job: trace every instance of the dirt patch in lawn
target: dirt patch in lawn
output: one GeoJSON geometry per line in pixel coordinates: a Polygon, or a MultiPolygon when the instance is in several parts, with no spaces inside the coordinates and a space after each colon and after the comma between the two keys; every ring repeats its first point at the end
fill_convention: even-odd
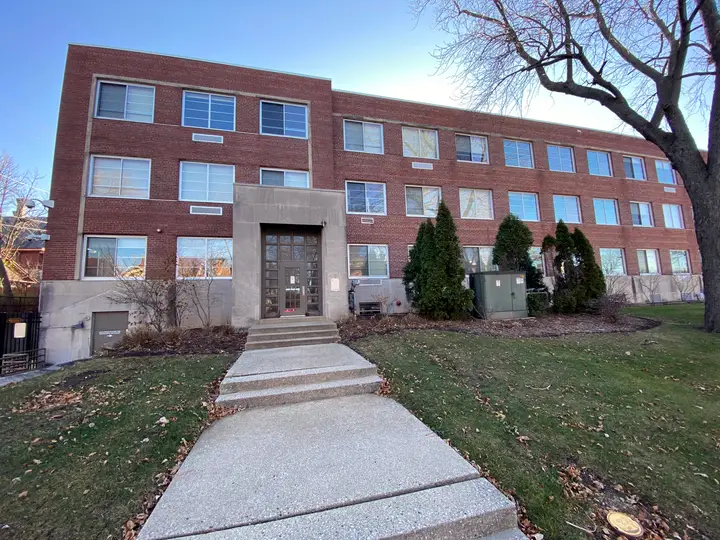
{"type": "Polygon", "coordinates": [[[218,326],[209,328],[174,329],[162,332],[158,332],[147,328],[136,328],[129,331],[118,344],[102,352],[99,356],[118,357],[137,356],[174,355],[205,354],[222,354],[243,352],[248,331],[228,326],[218,326]]]}
{"type": "Polygon", "coordinates": [[[571,334],[588,334],[622,332],[626,333],[649,329],[658,326],[660,322],[649,318],[630,316],[622,316],[616,321],[612,322],[595,315],[585,314],[569,315],[551,314],[540,317],[511,320],[499,320],[493,321],[477,319],[462,321],[432,321],[413,314],[375,319],[348,319],[338,324],[342,342],[350,342],[374,334],[385,334],[398,331],[430,329],[463,332],[479,335],[526,338],[533,337],[556,337],[571,334]]]}

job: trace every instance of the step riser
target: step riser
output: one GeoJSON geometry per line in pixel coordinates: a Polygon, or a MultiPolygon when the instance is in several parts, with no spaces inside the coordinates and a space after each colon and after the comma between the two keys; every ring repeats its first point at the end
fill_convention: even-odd
{"type": "Polygon", "coordinates": [[[278,324],[256,325],[252,326],[249,331],[249,335],[259,335],[280,333],[287,332],[318,331],[337,331],[337,326],[333,323],[299,324],[284,324],[276,323],[278,324]]]}
{"type": "Polygon", "coordinates": [[[329,329],[327,330],[320,330],[296,331],[279,332],[256,334],[258,333],[253,332],[248,335],[246,342],[249,343],[274,339],[310,338],[315,337],[329,337],[340,338],[337,329],[329,329]]]}
{"type": "Polygon", "coordinates": [[[262,396],[246,398],[240,397],[234,397],[233,394],[219,396],[216,401],[216,405],[227,407],[235,407],[248,408],[296,403],[336,397],[375,392],[380,386],[380,382],[375,382],[348,386],[342,386],[283,394],[262,396]]]}
{"type": "Polygon", "coordinates": [[[243,377],[238,377],[236,381],[230,380],[228,383],[226,378],[220,385],[220,394],[229,394],[239,392],[259,390],[288,386],[294,386],[306,384],[312,384],[372,376],[377,376],[376,368],[372,367],[347,370],[330,371],[321,373],[292,375],[290,372],[281,376],[266,379],[246,381],[241,380],[243,377]]]}
{"type": "Polygon", "coordinates": [[[256,350],[274,348],[324,344],[335,343],[339,341],[339,337],[320,337],[318,338],[303,339],[282,341],[276,340],[256,342],[246,343],[245,350],[256,350]]]}

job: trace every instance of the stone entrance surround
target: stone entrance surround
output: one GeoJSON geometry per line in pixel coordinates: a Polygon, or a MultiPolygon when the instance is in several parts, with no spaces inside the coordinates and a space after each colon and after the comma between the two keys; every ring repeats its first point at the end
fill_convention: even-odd
{"type": "Polygon", "coordinates": [[[347,271],[345,198],[344,191],[334,190],[275,187],[271,189],[262,186],[235,183],[234,190],[233,227],[233,296],[232,325],[245,328],[261,317],[262,258],[261,225],[321,226],[322,294],[322,316],[335,320],[347,313],[347,271]]]}

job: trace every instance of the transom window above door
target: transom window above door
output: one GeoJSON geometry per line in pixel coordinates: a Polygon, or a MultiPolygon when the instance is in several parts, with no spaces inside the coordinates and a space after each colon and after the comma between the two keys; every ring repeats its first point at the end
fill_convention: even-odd
{"type": "Polygon", "coordinates": [[[309,188],[309,174],[305,171],[279,170],[270,169],[261,169],[261,185],[268,186],[303,188],[309,188]]]}
{"type": "Polygon", "coordinates": [[[306,105],[265,101],[261,101],[261,134],[282,136],[298,138],[307,138],[308,134],[307,117],[308,109],[306,105]]]}
{"type": "Polygon", "coordinates": [[[360,121],[344,120],[344,148],[349,151],[380,154],[384,154],[383,141],[383,124],[360,121]]]}
{"type": "Polygon", "coordinates": [[[385,184],[372,182],[346,181],[346,211],[350,214],[361,214],[386,215],[386,203],[385,184]]]}
{"type": "Polygon", "coordinates": [[[184,91],[183,96],[183,114],[182,125],[192,127],[206,128],[230,131],[234,131],[235,127],[235,97],[215,94],[188,91],[184,91]]]}
{"type": "Polygon", "coordinates": [[[408,157],[431,159],[439,159],[438,146],[438,136],[436,130],[425,129],[412,127],[406,127],[402,127],[403,156],[408,157]]]}
{"type": "Polygon", "coordinates": [[[435,187],[405,186],[406,216],[429,217],[436,217],[441,197],[441,188],[435,187]]]}
{"type": "Polygon", "coordinates": [[[489,163],[488,141],[486,137],[482,136],[456,134],[456,157],[457,161],[461,161],[479,163],[489,163]]]}
{"type": "Polygon", "coordinates": [[[101,118],[109,118],[148,123],[152,123],[154,116],[154,107],[155,87],[103,81],[98,83],[98,89],[95,116],[101,118]]]}

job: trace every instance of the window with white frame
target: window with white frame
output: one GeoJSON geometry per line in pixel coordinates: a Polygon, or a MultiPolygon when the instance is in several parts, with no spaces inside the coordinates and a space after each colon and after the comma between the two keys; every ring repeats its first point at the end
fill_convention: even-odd
{"type": "Polygon", "coordinates": [[[485,219],[489,220],[493,219],[492,190],[470,189],[460,188],[459,193],[460,202],[461,218],[466,219],[485,219]]]}
{"type": "Polygon", "coordinates": [[[304,171],[278,170],[270,169],[261,169],[261,185],[268,186],[284,187],[309,188],[309,176],[308,172],[304,171]]]}
{"type": "Polygon", "coordinates": [[[438,136],[436,130],[411,127],[402,127],[403,156],[407,157],[431,159],[439,159],[438,144],[438,136]]]}
{"type": "Polygon", "coordinates": [[[646,180],[645,166],[643,158],[630,156],[624,156],[623,161],[626,179],[646,180]]]}
{"type": "Polygon", "coordinates": [[[180,200],[189,201],[231,203],[233,200],[234,166],[192,162],[180,162],[180,200]]]}
{"type": "Polygon", "coordinates": [[[540,221],[537,193],[508,192],[510,212],[519,218],[524,221],[540,221]]]}
{"type": "Polygon", "coordinates": [[[344,146],[345,150],[360,152],[380,154],[384,154],[383,137],[383,128],[382,124],[369,122],[344,120],[344,146]]]}
{"type": "Polygon", "coordinates": [[[654,227],[652,211],[650,203],[644,202],[630,202],[631,215],[632,219],[632,226],[654,227]]]}
{"type": "Polygon", "coordinates": [[[177,237],[177,263],[176,274],[178,278],[193,278],[197,279],[216,278],[231,278],[233,263],[233,242],[231,238],[213,238],[177,237]]]}
{"type": "Polygon", "coordinates": [[[534,167],[532,148],[532,146],[530,142],[516,140],[510,140],[506,139],[504,142],[505,165],[511,167],[530,168],[534,167]]]}
{"type": "Polygon", "coordinates": [[[681,206],[674,204],[663,204],[663,212],[665,224],[666,228],[680,229],[684,229],[684,224],[681,206]]]}
{"type": "Polygon", "coordinates": [[[591,175],[612,177],[612,171],[610,154],[606,152],[587,150],[588,170],[591,175]]]}
{"type": "Polygon", "coordinates": [[[617,201],[613,199],[593,199],[593,203],[595,215],[596,224],[603,225],[619,225],[618,208],[617,201]]]}
{"type": "Polygon", "coordinates": [[[488,141],[486,137],[482,136],[456,134],[456,157],[457,161],[473,162],[478,163],[489,163],[488,141]]]}
{"type": "Polygon", "coordinates": [[[672,273],[675,274],[690,274],[690,267],[688,253],[686,250],[670,250],[670,257],[672,273]]]}
{"type": "Polygon", "coordinates": [[[556,221],[562,220],[566,223],[581,223],[581,214],[579,197],[575,196],[555,195],[553,197],[555,216],[556,221]]]}
{"type": "Polygon", "coordinates": [[[386,215],[386,199],[385,184],[372,182],[346,181],[346,212],[352,214],[363,214],[386,215]]]}
{"type": "Polygon", "coordinates": [[[604,274],[610,276],[625,275],[626,273],[623,249],[619,248],[600,248],[601,267],[604,274]]]}
{"type": "Polygon", "coordinates": [[[670,162],[666,161],[659,160],[655,160],[655,164],[657,176],[660,183],[667,184],[677,184],[674,171],[670,162]]]}
{"type": "Polygon", "coordinates": [[[405,186],[406,215],[410,216],[425,217],[436,217],[441,197],[441,188],[435,187],[405,186]]]}
{"type": "Polygon", "coordinates": [[[385,278],[389,277],[389,266],[388,245],[348,244],[348,268],[350,278],[385,278]]]}
{"type": "Polygon", "coordinates": [[[99,82],[98,89],[95,116],[101,118],[120,119],[139,122],[152,123],[154,115],[154,101],[155,87],[111,82],[99,82]]]}
{"type": "Polygon", "coordinates": [[[637,251],[639,271],[641,275],[649,275],[660,274],[659,258],[656,249],[641,249],[637,251]]]}
{"type": "Polygon", "coordinates": [[[190,91],[183,91],[183,113],[182,126],[206,128],[230,131],[235,131],[235,97],[223,95],[190,91]]]}
{"type": "Polygon", "coordinates": [[[145,199],[149,198],[150,174],[151,163],[149,159],[121,158],[98,156],[91,156],[91,168],[89,184],[89,194],[93,196],[104,197],[134,198],[145,199]]]}
{"type": "Polygon", "coordinates": [[[261,134],[282,136],[300,138],[307,138],[308,127],[307,124],[307,106],[298,104],[261,101],[261,134]]]}
{"type": "Polygon", "coordinates": [[[531,262],[535,268],[545,274],[545,264],[544,257],[542,253],[541,247],[530,247],[528,251],[530,258],[531,262]]]}
{"type": "Polygon", "coordinates": [[[573,148],[553,145],[548,145],[547,149],[548,153],[549,167],[551,171],[574,173],[575,169],[573,152],[573,148]]]}
{"type": "Polygon", "coordinates": [[[495,270],[498,268],[492,264],[493,254],[493,247],[471,246],[463,246],[463,262],[466,274],[488,271],[495,270]]]}
{"type": "Polygon", "coordinates": [[[144,278],[145,274],[146,262],[147,241],[146,237],[122,237],[100,236],[86,236],[85,241],[83,268],[83,278],[144,278]]]}

